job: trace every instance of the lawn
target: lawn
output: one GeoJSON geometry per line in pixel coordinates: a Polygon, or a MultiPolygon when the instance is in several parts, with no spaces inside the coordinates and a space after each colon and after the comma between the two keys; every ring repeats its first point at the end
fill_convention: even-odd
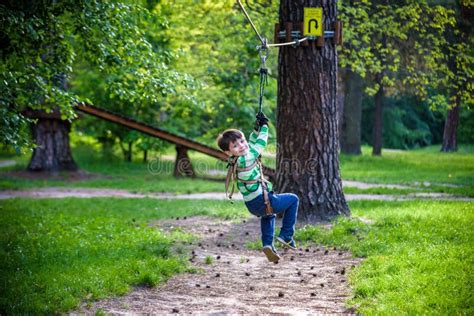
{"type": "Polygon", "coordinates": [[[466,315],[473,315],[474,311],[473,289],[474,277],[472,270],[474,263],[474,202],[409,201],[401,202],[357,201],[350,204],[354,219],[342,218],[334,222],[334,227],[330,230],[309,226],[297,232],[297,236],[300,241],[309,241],[337,247],[351,251],[355,256],[365,258],[364,262],[354,270],[350,277],[354,297],[349,303],[356,307],[358,312],[365,315],[378,314],[396,315],[405,314],[466,315]],[[357,217],[362,217],[365,221],[359,221],[357,217]]]}
{"type": "Polygon", "coordinates": [[[46,200],[16,199],[0,201],[0,290],[0,314],[55,314],[73,309],[82,301],[89,302],[113,295],[120,295],[130,291],[130,287],[135,285],[152,286],[165,281],[174,274],[189,270],[186,258],[177,247],[180,243],[193,241],[193,237],[178,230],[167,234],[148,224],[153,221],[160,219],[193,215],[203,215],[218,216],[229,218],[246,216],[241,206],[219,201],[160,201],[149,199],[71,199],[46,200]]]}
{"type": "MultiPolygon", "coordinates": [[[[19,189],[54,186],[98,188],[112,188],[123,189],[135,192],[173,192],[177,193],[208,192],[223,192],[223,182],[203,178],[224,179],[225,163],[196,152],[190,152],[191,159],[200,178],[194,180],[186,179],[177,180],[172,176],[174,149],[158,154],[152,154],[149,163],[143,163],[138,159],[132,162],[125,162],[118,156],[104,158],[96,148],[89,144],[78,144],[74,146],[73,154],[80,168],[97,176],[75,181],[69,181],[60,177],[54,180],[48,179],[24,179],[8,176],[4,171],[25,170],[28,160],[28,155],[15,156],[2,153],[2,159],[13,159],[17,161],[17,166],[2,168],[0,174],[0,189],[19,189]],[[216,170],[221,173],[211,173],[216,170]]],[[[343,179],[363,182],[385,184],[400,184],[413,186],[409,189],[393,189],[379,188],[369,189],[345,188],[345,193],[390,194],[403,194],[421,192],[439,192],[474,197],[474,145],[460,146],[460,151],[456,153],[439,153],[439,145],[411,151],[385,150],[380,158],[371,156],[369,147],[363,147],[363,156],[351,156],[341,155],[341,173],[343,179]]],[[[274,166],[275,158],[270,155],[263,158],[267,163],[274,166]]]]}
{"type": "MultiPolygon", "coordinates": [[[[174,274],[189,270],[185,254],[180,250],[183,243],[190,242],[192,237],[178,229],[170,233],[166,233],[149,224],[160,219],[198,215],[218,216],[224,218],[241,218],[248,215],[243,206],[219,201],[173,201],[145,199],[80,199],[15,199],[0,201],[0,228],[3,233],[0,238],[0,281],[1,287],[0,314],[17,314],[60,313],[73,309],[82,301],[88,302],[110,296],[125,294],[134,285],[153,286],[165,281],[174,274]]],[[[424,201],[387,202],[373,201],[356,201],[350,203],[354,219],[341,218],[335,221],[332,229],[309,226],[297,231],[297,239],[299,243],[314,242],[350,250],[354,255],[366,259],[349,275],[353,296],[350,302],[361,314],[473,314],[472,286],[473,280],[474,206],[473,202],[424,201]]]]}

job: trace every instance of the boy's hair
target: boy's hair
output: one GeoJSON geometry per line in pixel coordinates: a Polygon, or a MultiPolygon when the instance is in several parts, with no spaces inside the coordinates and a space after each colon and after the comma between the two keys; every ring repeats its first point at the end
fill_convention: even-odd
{"type": "Polygon", "coordinates": [[[219,147],[222,151],[228,151],[229,149],[230,143],[235,141],[244,137],[244,134],[240,131],[236,129],[227,129],[218,136],[216,141],[219,147]]]}

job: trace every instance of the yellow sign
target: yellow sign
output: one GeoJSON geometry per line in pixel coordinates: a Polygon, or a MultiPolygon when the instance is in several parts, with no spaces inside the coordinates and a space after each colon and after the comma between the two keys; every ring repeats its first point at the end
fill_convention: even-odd
{"type": "Polygon", "coordinates": [[[323,36],[322,32],[323,28],[322,25],[323,21],[322,16],[322,8],[311,8],[305,7],[304,10],[304,30],[303,35],[306,36],[323,36]]]}

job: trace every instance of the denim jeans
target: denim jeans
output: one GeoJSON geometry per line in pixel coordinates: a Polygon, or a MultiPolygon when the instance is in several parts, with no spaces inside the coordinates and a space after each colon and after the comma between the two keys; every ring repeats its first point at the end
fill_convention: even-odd
{"type": "Polygon", "coordinates": [[[280,237],[287,241],[293,238],[295,229],[299,200],[297,195],[290,193],[274,194],[272,190],[269,194],[270,203],[273,208],[273,214],[269,216],[265,215],[265,207],[263,195],[260,195],[252,200],[245,203],[248,209],[252,214],[261,218],[261,224],[262,242],[263,246],[273,245],[273,241],[274,235],[276,214],[284,212],[281,230],[279,236],[280,237]]]}

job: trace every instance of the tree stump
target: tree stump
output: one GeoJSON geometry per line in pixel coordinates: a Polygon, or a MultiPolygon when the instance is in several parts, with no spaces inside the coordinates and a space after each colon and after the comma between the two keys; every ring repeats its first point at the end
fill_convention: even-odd
{"type": "Polygon", "coordinates": [[[69,121],[62,120],[58,111],[54,111],[51,113],[46,113],[42,111],[36,111],[28,110],[23,113],[29,117],[37,120],[37,122],[32,124],[31,128],[33,140],[36,146],[33,151],[31,159],[27,168],[29,171],[44,172],[76,171],[78,168],[72,156],[69,140],[69,135],[71,124],[69,121]]]}
{"type": "Polygon", "coordinates": [[[191,162],[188,156],[188,148],[185,147],[180,145],[176,145],[176,151],[177,153],[176,160],[173,173],[174,177],[188,176],[193,178],[196,176],[191,162]]]}

